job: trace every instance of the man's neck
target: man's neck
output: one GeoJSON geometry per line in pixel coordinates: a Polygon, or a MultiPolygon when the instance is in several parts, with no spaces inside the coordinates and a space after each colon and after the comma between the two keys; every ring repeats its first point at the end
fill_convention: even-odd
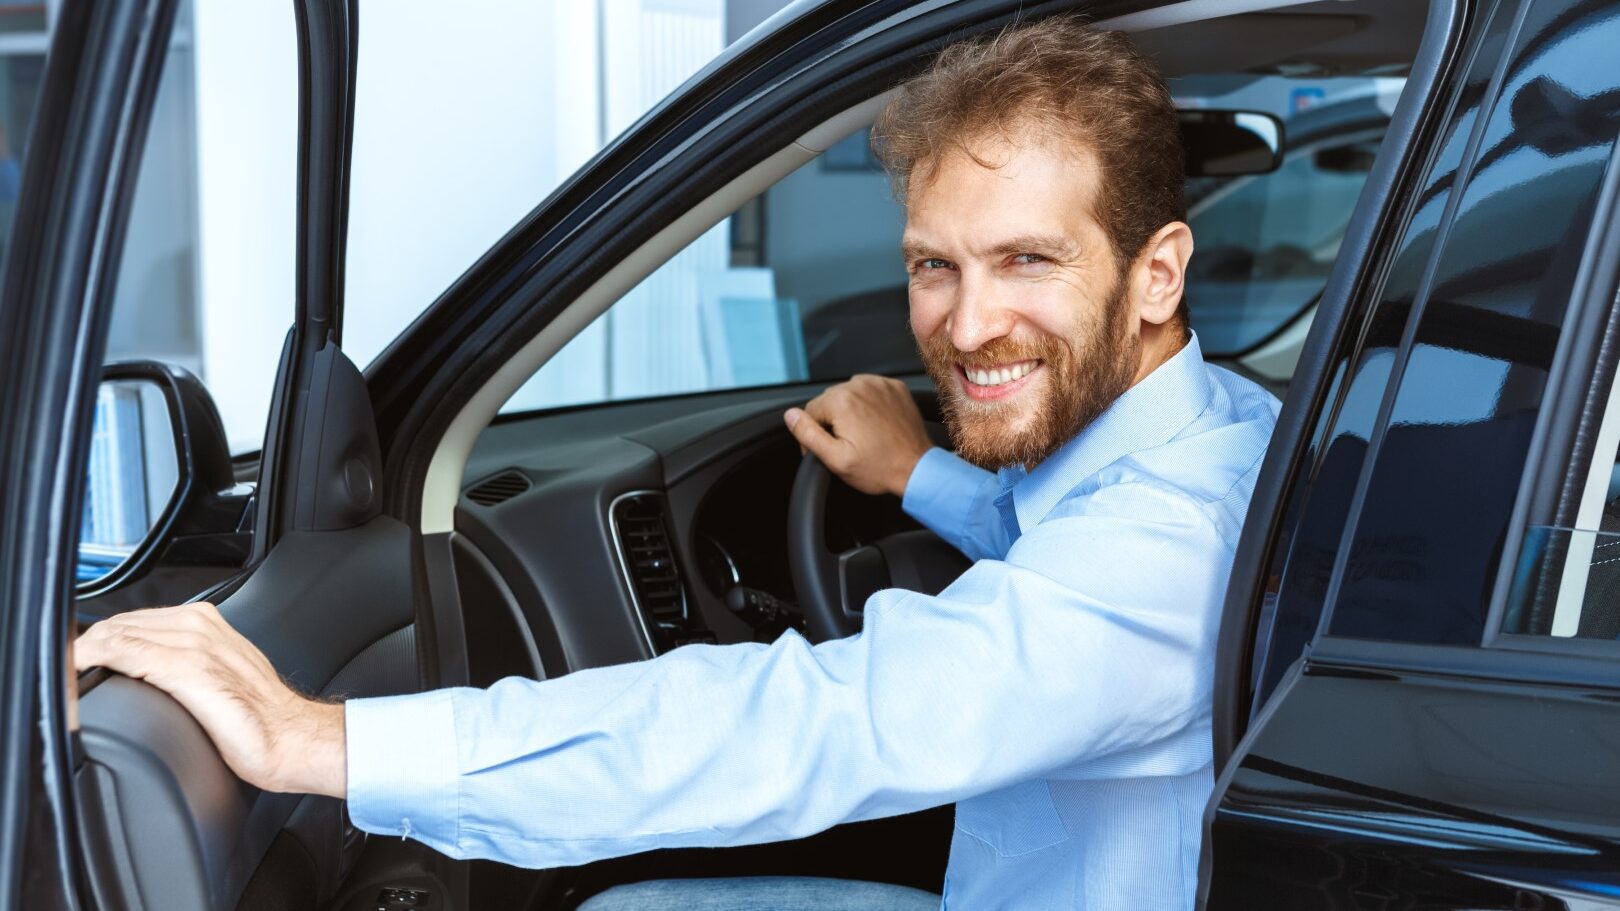
{"type": "Polygon", "coordinates": [[[1158,325],[1143,323],[1141,330],[1141,354],[1139,368],[1130,385],[1135,386],[1182,350],[1191,338],[1187,330],[1179,321],[1173,320],[1169,323],[1158,325]]]}

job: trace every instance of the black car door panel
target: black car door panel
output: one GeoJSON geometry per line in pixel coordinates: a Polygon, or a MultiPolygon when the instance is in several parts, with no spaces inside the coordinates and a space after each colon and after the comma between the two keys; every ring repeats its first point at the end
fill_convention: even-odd
{"type": "Polygon", "coordinates": [[[1328,435],[1327,451],[1291,492],[1304,516],[1283,547],[1274,628],[1294,637],[1282,651],[1274,649],[1261,686],[1277,685],[1223,771],[1208,816],[1206,907],[1502,909],[1620,907],[1620,743],[1620,654],[1567,656],[1537,645],[1498,646],[1495,629],[1513,544],[1534,440],[1549,433],[1546,409],[1560,388],[1594,383],[1564,352],[1576,342],[1566,325],[1592,325],[1590,310],[1610,311],[1613,276],[1594,277],[1594,264],[1612,240],[1607,214],[1618,191],[1615,98],[1620,98],[1620,6],[1586,0],[1500,2],[1484,21],[1474,63],[1453,90],[1452,122],[1432,144],[1430,166],[1398,247],[1408,252],[1427,233],[1421,258],[1390,270],[1379,304],[1396,330],[1348,337],[1346,363],[1382,361],[1376,401],[1317,417],[1318,426],[1350,426],[1351,433],[1328,435]],[[1596,281],[1610,293],[1583,293],[1596,281]],[[1311,514],[1331,506],[1332,521],[1311,514]]]}
{"type": "Polygon", "coordinates": [[[1212,832],[1216,849],[1211,908],[1559,908],[1553,888],[1598,899],[1620,895],[1620,848],[1614,841],[1616,819],[1620,819],[1620,750],[1612,691],[1504,682],[1488,686],[1438,675],[1307,666],[1265,721],[1265,736],[1248,750],[1228,785],[1212,832]],[[1321,718],[1332,718],[1335,735],[1323,736],[1321,718]]]}

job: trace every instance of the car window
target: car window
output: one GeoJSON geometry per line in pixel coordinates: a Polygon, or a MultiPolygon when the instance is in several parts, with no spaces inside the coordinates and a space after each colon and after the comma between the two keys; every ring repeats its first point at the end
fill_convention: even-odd
{"type": "Polygon", "coordinates": [[[892,373],[920,370],[909,327],[906,277],[898,250],[904,214],[889,192],[887,178],[870,153],[866,131],[861,131],[789,175],[668,260],[567,344],[502,407],[507,412],[595,402],[848,376],[858,370],[892,373]]]}
{"type": "MultiPolygon", "coordinates": [[[[898,247],[905,218],[862,129],[792,173],[670,259],[573,339],[502,406],[505,413],[600,402],[812,380],[839,380],[859,372],[897,374],[922,372],[909,324],[906,278],[898,247]]],[[[1365,77],[1324,79],[1188,77],[1175,85],[1183,104],[1202,107],[1237,106],[1276,113],[1300,128],[1302,145],[1276,173],[1234,179],[1193,181],[1188,187],[1197,251],[1189,270],[1188,297],[1193,326],[1211,356],[1242,353],[1299,315],[1321,290],[1403,79],[1365,77]]]]}
{"type": "MultiPolygon", "coordinates": [[[[231,450],[241,454],[261,447],[282,341],[293,320],[296,175],[296,37],[291,13],[279,5],[180,3],[137,172],[115,285],[105,359],[109,365],[146,360],[192,373],[206,386],[220,414],[231,450]]],[[[165,399],[150,381],[104,382],[98,392],[81,533],[80,582],[100,577],[128,556],[146,535],[175,491],[177,451],[165,399]]]]}
{"type": "Polygon", "coordinates": [[[1349,637],[1466,645],[1481,643],[1504,542],[1592,219],[1593,207],[1617,131],[1613,118],[1596,118],[1616,92],[1612,49],[1620,38],[1620,15],[1608,11],[1579,30],[1566,25],[1577,3],[1534,3],[1517,33],[1500,93],[1481,131],[1449,224],[1441,220],[1442,244],[1415,304],[1418,322],[1403,363],[1397,356],[1398,386],[1371,444],[1375,459],[1348,545],[1329,632],[1349,637]]]}
{"type": "Polygon", "coordinates": [[[342,347],[356,364],[366,365],[466,269],[580,166],[720,52],[728,39],[728,13],[724,0],[594,0],[590,2],[533,2],[529,0],[467,0],[451,5],[429,0],[368,0],[359,4],[358,52],[342,347]]]}
{"type": "Polygon", "coordinates": [[[1305,313],[1323,289],[1404,80],[1391,77],[1288,78],[1279,76],[1244,80],[1231,77],[1187,77],[1176,84],[1178,106],[1259,110],[1276,115],[1284,121],[1285,155],[1283,164],[1273,173],[1226,179],[1194,178],[1187,186],[1188,219],[1196,245],[1186,278],[1188,311],[1204,352],[1212,357],[1233,356],[1248,352],[1305,313]]]}

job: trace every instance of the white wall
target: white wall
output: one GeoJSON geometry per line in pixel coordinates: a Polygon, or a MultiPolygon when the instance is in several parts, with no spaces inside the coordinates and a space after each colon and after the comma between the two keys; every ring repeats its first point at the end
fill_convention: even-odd
{"type": "Polygon", "coordinates": [[[296,32],[289,3],[225,3],[207,0],[194,5],[197,162],[198,273],[201,376],[220,408],[233,451],[256,449],[261,444],[281,343],[293,319],[296,213],[297,97],[296,32]]]}

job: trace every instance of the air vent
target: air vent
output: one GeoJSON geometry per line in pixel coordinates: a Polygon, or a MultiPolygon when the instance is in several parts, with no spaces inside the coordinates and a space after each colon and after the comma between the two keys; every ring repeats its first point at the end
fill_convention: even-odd
{"type": "Polygon", "coordinates": [[[526,491],[531,487],[531,483],[526,476],[516,471],[508,471],[485,481],[468,490],[466,494],[467,498],[480,505],[487,507],[496,505],[526,491]]]}
{"type": "Polygon", "coordinates": [[[663,497],[655,493],[637,493],[621,497],[612,504],[612,519],[625,572],[638,604],[654,629],[648,631],[661,643],[669,643],[685,630],[687,615],[685,592],[670,541],[663,497]]]}

